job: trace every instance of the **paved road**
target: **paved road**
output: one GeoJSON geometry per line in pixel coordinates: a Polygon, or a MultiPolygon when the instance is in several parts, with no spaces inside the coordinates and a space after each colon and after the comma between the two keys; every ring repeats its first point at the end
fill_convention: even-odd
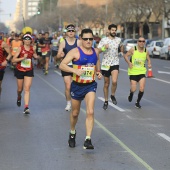
{"type": "Polygon", "coordinates": [[[152,59],[154,79],[147,79],[146,87],[144,97],[141,102],[142,109],[136,109],[134,106],[137,95],[137,91],[131,104],[126,100],[129,92],[129,80],[127,74],[127,66],[122,57],[121,62],[121,66],[116,96],[118,103],[116,108],[111,102],[107,111],[102,110],[103,100],[103,80],[98,81],[98,88],[95,107],[95,124],[92,137],[92,141],[96,149],[92,151],[82,150],[85,134],[85,106],[83,101],[82,105],[81,112],[77,126],[77,146],[73,149],[69,148],[67,144],[69,128],[69,113],[64,111],[65,104],[63,80],[59,74],[59,70],[55,71],[51,68],[48,76],[44,76],[41,70],[35,69],[35,76],[31,90],[31,97],[30,108],[31,114],[28,116],[23,115],[23,105],[19,109],[16,105],[16,81],[11,71],[7,68],[3,84],[3,90],[0,105],[0,170],[143,170],[147,169],[164,170],[170,170],[170,106],[169,101],[170,97],[170,73],[170,61],[156,59],[152,59]]]}

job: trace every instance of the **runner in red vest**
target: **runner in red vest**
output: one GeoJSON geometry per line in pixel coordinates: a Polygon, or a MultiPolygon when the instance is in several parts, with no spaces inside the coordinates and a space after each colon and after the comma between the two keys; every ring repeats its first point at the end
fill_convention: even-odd
{"type": "Polygon", "coordinates": [[[16,71],[17,85],[18,86],[17,93],[18,93],[17,104],[20,108],[21,104],[21,94],[24,87],[24,96],[25,108],[23,113],[28,114],[30,114],[29,107],[30,92],[30,88],[32,83],[32,78],[34,77],[33,66],[32,58],[38,58],[38,57],[35,50],[34,51],[32,44],[31,46],[32,40],[32,38],[30,34],[25,34],[23,37],[23,45],[20,47],[18,49],[15,55],[14,56],[12,61],[17,63],[16,67],[16,71]]]}
{"type": "Polygon", "coordinates": [[[1,92],[2,88],[1,87],[4,74],[6,66],[11,57],[11,55],[9,47],[3,40],[0,40],[0,94],[1,96],[1,92]]]}

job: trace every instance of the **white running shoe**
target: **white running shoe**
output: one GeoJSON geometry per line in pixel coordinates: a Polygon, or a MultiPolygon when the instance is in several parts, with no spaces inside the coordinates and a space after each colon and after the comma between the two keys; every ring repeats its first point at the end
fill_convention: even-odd
{"type": "Polygon", "coordinates": [[[67,104],[65,110],[67,111],[71,111],[71,105],[69,104],[67,104]]]}

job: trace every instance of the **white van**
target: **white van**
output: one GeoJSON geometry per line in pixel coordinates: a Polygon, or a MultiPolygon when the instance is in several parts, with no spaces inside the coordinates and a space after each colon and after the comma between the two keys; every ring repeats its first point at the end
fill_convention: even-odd
{"type": "Polygon", "coordinates": [[[162,48],[161,49],[161,53],[160,58],[164,58],[168,60],[169,58],[170,60],[170,38],[166,38],[165,40],[164,38],[164,43],[162,48]]]}

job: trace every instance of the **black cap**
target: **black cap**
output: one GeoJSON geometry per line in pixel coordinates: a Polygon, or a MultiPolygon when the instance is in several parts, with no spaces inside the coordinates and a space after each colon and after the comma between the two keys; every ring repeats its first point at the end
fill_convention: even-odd
{"type": "Polygon", "coordinates": [[[68,26],[67,24],[66,30],[69,31],[70,30],[74,30],[75,32],[75,26],[73,24],[69,24],[68,26]]]}
{"type": "Polygon", "coordinates": [[[19,33],[18,35],[16,32],[15,37],[19,37],[19,33]]]}

